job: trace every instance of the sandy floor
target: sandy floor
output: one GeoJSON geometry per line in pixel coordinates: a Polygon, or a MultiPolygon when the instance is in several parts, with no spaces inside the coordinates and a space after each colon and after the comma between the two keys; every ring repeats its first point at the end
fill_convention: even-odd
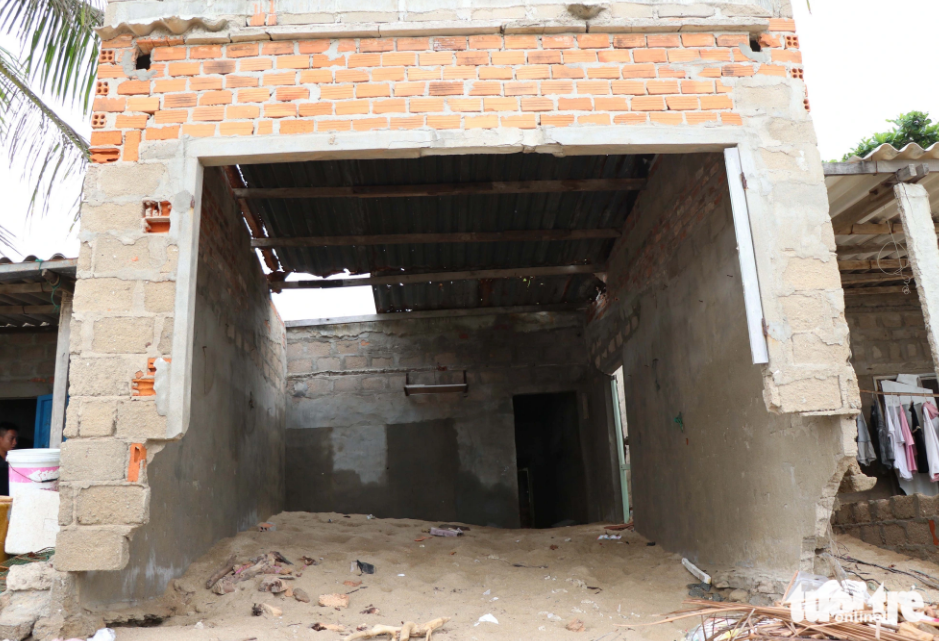
{"type": "MultiPolygon", "coordinates": [[[[446,641],[469,641],[491,639],[551,639],[676,641],[696,622],[634,627],[617,627],[651,622],[680,608],[694,579],[680,564],[680,556],[666,552],[632,532],[624,531],[622,541],[597,541],[597,536],[605,532],[601,524],[550,530],[502,530],[474,526],[462,537],[416,541],[431,524],[416,520],[370,519],[360,515],[285,513],[272,518],[276,532],[245,532],[219,543],[170,588],[162,606],[155,603],[124,616],[153,612],[170,616],[157,628],[118,627],[118,641],[153,641],[171,638],[183,641],[226,641],[300,639],[329,641],[342,638],[360,625],[422,623],[441,616],[452,619],[433,637],[446,641]],[[313,599],[311,604],[257,590],[261,577],[239,583],[237,591],[220,597],[203,586],[210,573],[233,552],[240,563],[274,549],[302,568],[301,555],[318,560],[290,585],[303,589],[313,599]],[[350,593],[350,607],[339,611],[316,605],[319,594],[350,593]],[[254,603],[268,603],[284,610],[281,617],[250,615],[254,603]],[[360,576],[349,567],[356,559],[376,565],[376,574],[360,576]],[[346,633],[310,629],[315,622],[345,625],[346,633]],[[585,623],[585,633],[571,632],[564,626],[577,618],[585,623]],[[487,613],[498,619],[498,624],[477,621],[487,613]],[[378,614],[363,614],[370,605],[379,609],[378,614]],[[343,583],[362,580],[358,589],[343,583]]],[[[839,538],[839,552],[874,563],[918,570],[939,577],[939,567],[874,548],[848,536],[839,538]]],[[[862,565],[863,578],[888,578],[888,587],[908,589],[913,579],[862,565]]]]}

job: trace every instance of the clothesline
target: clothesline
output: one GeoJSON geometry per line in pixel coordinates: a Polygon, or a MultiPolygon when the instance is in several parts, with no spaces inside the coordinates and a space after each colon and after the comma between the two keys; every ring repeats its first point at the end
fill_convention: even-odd
{"type": "Polygon", "coordinates": [[[866,393],[885,396],[887,395],[908,396],[931,397],[935,397],[939,398],[939,394],[927,393],[899,392],[888,392],[869,390],[858,390],[862,393],[866,393]]]}

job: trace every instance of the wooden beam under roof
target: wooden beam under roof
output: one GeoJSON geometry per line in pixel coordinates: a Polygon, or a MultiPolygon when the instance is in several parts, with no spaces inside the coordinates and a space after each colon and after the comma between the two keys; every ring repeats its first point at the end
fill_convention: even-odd
{"type": "MultiPolygon", "coordinates": [[[[853,224],[846,232],[837,232],[837,235],[871,235],[900,234],[904,233],[903,227],[900,223],[885,222],[879,223],[853,224]]],[[[935,224],[936,231],[939,233],[939,224],[935,224]]]]}
{"type": "MultiPolygon", "coordinates": [[[[846,244],[836,246],[839,256],[861,253],[865,253],[882,252],[884,258],[892,258],[892,255],[897,253],[897,249],[891,241],[873,243],[869,242],[855,245],[850,245],[846,244]]],[[[906,249],[901,239],[898,244],[900,251],[905,253],[906,249]]]]}
{"type": "Polygon", "coordinates": [[[854,226],[869,215],[887,205],[895,199],[892,182],[888,179],[872,189],[862,199],[840,212],[833,220],[834,231],[836,235],[849,233],[854,226]]]}
{"type": "MultiPolygon", "coordinates": [[[[34,294],[45,293],[49,293],[53,292],[54,286],[46,282],[35,282],[31,283],[9,284],[0,284],[0,295],[34,294]]],[[[55,290],[59,292],[63,291],[62,287],[55,290]]]]}
{"type": "Polygon", "coordinates": [[[893,269],[910,268],[910,263],[909,259],[883,259],[879,260],[873,259],[867,259],[863,260],[838,260],[838,266],[840,271],[872,270],[880,271],[882,269],[893,269]]]}
{"type": "Polygon", "coordinates": [[[618,229],[582,229],[580,230],[531,230],[488,232],[432,233],[367,235],[329,236],[279,238],[255,238],[251,240],[251,247],[306,247],[351,246],[433,243],[515,242],[534,241],[553,241],[607,239],[621,237],[618,229]]]}
{"type": "Polygon", "coordinates": [[[28,305],[26,306],[0,306],[0,316],[19,315],[26,315],[30,316],[45,315],[58,316],[59,312],[58,308],[53,305],[28,305]]]}
{"type": "Polygon", "coordinates": [[[588,265],[569,265],[565,266],[551,266],[480,270],[425,273],[404,273],[400,275],[394,275],[360,278],[329,279],[282,282],[270,282],[270,288],[275,291],[286,289],[320,289],[342,287],[354,287],[380,285],[392,285],[463,280],[539,277],[554,276],[568,276],[580,274],[593,274],[605,272],[606,266],[588,265]]]}
{"type": "Polygon", "coordinates": [[[551,180],[491,182],[388,185],[367,185],[342,187],[246,188],[233,189],[236,198],[259,199],[368,198],[432,197],[466,195],[484,195],[612,191],[632,191],[644,189],[647,183],[647,179],[627,178],[613,179],[551,180]]]}
{"type": "Polygon", "coordinates": [[[908,272],[906,277],[900,275],[880,272],[872,272],[874,273],[851,274],[841,274],[842,286],[863,284],[867,284],[887,282],[904,280],[908,278],[912,279],[912,273],[908,272]]]}
{"type": "MultiPolygon", "coordinates": [[[[905,286],[901,285],[896,285],[894,286],[870,287],[860,287],[846,288],[843,290],[845,295],[872,295],[885,294],[904,293],[905,286]]],[[[910,287],[911,292],[915,292],[915,288],[911,282],[910,287]]]]}
{"type": "Polygon", "coordinates": [[[895,198],[893,186],[898,183],[914,183],[919,181],[929,174],[930,170],[929,165],[910,163],[896,171],[893,175],[872,188],[862,199],[838,213],[833,219],[834,230],[836,234],[846,233],[852,226],[865,218],[872,213],[885,206],[895,198]]]}

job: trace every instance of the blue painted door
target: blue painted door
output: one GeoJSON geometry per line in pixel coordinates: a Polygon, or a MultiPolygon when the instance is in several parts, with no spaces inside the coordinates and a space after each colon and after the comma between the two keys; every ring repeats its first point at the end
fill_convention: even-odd
{"type": "Polygon", "coordinates": [[[49,394],[37,397],[37,405],[34,432],[34,448],[48,448],[50,442],[52,403],[53,394],[49,394]]]}

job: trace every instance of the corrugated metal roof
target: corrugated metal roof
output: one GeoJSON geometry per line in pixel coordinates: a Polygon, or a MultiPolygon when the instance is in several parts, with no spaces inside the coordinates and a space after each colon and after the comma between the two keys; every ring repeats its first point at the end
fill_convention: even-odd
{"type": "MultiPolygon", "coordinates": [[[[252,199],[271,237],[287,237],[400,234],[621,228],[636,199],[636,192],[616,191],[389,198],[252,199]]],[[[348,160],[240,166],[248,188],[320,187],[613,178],[642,178],[647,174],[650,156],[596,156],[567,158],[520,153],[495,155],[461,155],[389,160],[348,160]]],[[[422,272],[606,263],[614,239],[542,242],[421,243],[351,247],[308,247],[278,248],[276,252],[284,269],[326,276],[344,271],[382,275],[401,271],[422,272]]],[[[596,279],[588,275],[525,280],[461,281],[373,288],[378,312],[584,302],[595,293],[596,279]]]]}
{"type": "MultiPolygon", "coordinates": [[[[0,290],[0,309],[12,307],[45,308],[57,306],[60,302],[60,297],[53,298],[52,288],[40,273],[45,269],[50,269],[61,275],[74,276],[77,266],[77,260],[67,258],[61,254],[56,254],[47,259],[42,260],[34,256],[27,256],[21,261],[16,261],[4,256],[0,256],[0,286],[28,284],[42,285],[46,291],[23,293],[4,293],[0,290]]],[[[0,314],[0,328],[42,328],[58,326],[58,313],[43,313],[0,314]]]]}

